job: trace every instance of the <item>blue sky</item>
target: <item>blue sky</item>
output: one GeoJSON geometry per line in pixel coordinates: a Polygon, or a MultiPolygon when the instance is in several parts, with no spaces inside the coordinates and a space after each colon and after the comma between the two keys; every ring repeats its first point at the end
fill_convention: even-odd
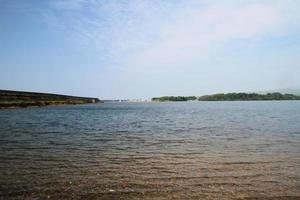
{"type": "Polygon", "coordinates": [[[220,92],[257,91],[292,88],[300,88],[300,1],[296,0],[256,0],[226,0],[222,1],[210,0],[168,0],[164,1],[156,0],[53,0],[49,1],[23,0],[0,0],[0,89],[48,92],[84,96],[92,96],[104,99],[123,98],[146,98],[165,95],[200,95],[220,92]]]}

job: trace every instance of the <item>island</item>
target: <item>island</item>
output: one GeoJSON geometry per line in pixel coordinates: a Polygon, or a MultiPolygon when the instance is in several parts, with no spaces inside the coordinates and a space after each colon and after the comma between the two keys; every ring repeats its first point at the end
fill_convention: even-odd
{"type": "Polygon", "coordinates": [[[158,102],[173,101],[192,101],[197,100],[197,97],[195,96],[185,96],[187,97],[183,96],[164,96],[162,97],[155,97],[151,99],[151,101],[158,102]]]}
{"type": "Polygon", "coordinates": [[[28,92],[18,91],[4,90],[0,90],[0,108],[17,108],[21,107],[40,106],[56,105],[73,104],[99,103],[103,102],[98,99],[99,98],[81,97],[64,95],[56,94],[44,93],[28,92]]]}
{"type": "Polygon", "coordinates": [[[300,100],[300,96],[299,96],[292,94],[283,94],[278,92],[274,92],[272,93],[263,94],[253,93],[221,93],[209,95],[199,96],[201,97],[191,96],[171,96],[155,97],[151,99],[151,101],[156,102],[177,101],[193,101],[197,100],[202,101],[252,101],[283,100],[300,100]]]}
{"type": "Polygon", "coordinates": [[[274,92],[274,93],[261,94],[255,93],[225,93],[227,94],[221,93],[217,94],[209,95],[202,96],[197,99],[200,101],[252,101],[279,100],[300,100],[300,96],[299,96],[292,94],[282,94],[278,92],[274,92]]]}

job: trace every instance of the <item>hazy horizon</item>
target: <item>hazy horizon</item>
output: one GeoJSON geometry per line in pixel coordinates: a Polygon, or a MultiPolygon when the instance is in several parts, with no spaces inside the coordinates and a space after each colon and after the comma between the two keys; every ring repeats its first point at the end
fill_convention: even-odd
{"type": "Polygon", "coordinates": [[[55,93],[68,95],[97,97],[101,99],[148,99],[152,97],[172,95],[176,96],[201,95],[223,92],[248,92],[293,89],[300,89],[300,1],[290,0],[273,1],[269,0],[259,1],[206,1],[186,0],[171,1],[146,0],[116,1],[86,0],[20,1],[0,0],[0,89],[55,93]]]}

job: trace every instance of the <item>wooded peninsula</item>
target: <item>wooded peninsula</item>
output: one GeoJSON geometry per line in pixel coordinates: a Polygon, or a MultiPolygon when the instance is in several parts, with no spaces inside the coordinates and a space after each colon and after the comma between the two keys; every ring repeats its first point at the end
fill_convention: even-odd
{"type": "Polygon", "coordinates": [[[41,106],[55,105],[74,104],[97,103],[102,102],[97,98],[81,97],[64,95],[45,93],[25,92],[21,91],[1,90],[0,91],[0,108],[11,108],[20,107],[41,106]]]}
{"type": "Polygon", "coordinates": [[[157,97],[150,99],[155,102],[178,101],[196,101],[194,100],[203,101],[256,101],[277,100],[300,100],[300,96],[299,96],[292,94],[283,94],[278,92],[274,92],[274,93],[261,94],[255,93],[221,93],[210,95],[206,95],[198,97],[194,96],[186,96],[188,97],[182,96],[169,96],[157,97]]]}

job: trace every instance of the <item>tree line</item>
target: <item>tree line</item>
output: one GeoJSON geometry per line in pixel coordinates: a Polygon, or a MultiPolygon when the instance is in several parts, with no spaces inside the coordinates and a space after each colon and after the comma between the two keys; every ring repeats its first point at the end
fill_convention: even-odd
{"type": "Polygon", "coordinates": [[[274,93],[261,94],[255,93],[221,93],[210,95],[206,95],[198,97],[194,96],[170,96],[156,97],[152,98],[152,101],[160,102],[171,101],[193,101],[197,100],[202,101],[244,101],[265,100],[300,100],[300,96],[299,96],[292,94],[283,94],[278,92],[274,92],[274,93]]]}

